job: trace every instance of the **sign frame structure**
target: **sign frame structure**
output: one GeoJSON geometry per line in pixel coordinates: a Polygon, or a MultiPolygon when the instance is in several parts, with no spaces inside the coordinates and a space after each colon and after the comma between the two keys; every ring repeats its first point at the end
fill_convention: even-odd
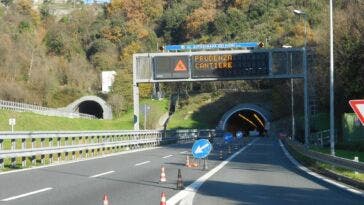
{"type": "Polygon", "coordinates": [[[191,153],[193,154],[194,158],[198,159],[202,159],[207,157],[210,153],[212,149],[212,144],[206,139],[199,139],[201,140],[196,140],[192,147],[191,153]],[[206,150],[208,151],[203,151],[206,150]],[[196,153],[197,152],[199,153],[196,153]]]}
{"type": "Polygon", "coordinates": [[[349,103],[351,107],[360,121],[363,127],[364,125],[364,99],[359,99],[361,100],[350,100],[349,103]],[[357,106],[361,105],[362,107],[360,108],[357,106]]]}
{"type": "MultiPolygon", "coordinates": [[[[133,101],[134,113],[133,117],[134,125],[134,130],[139,130],[139,85],[140,83],[179,82],[191,82],[214,81],[241,80],[253,80],[276,79],[303,79],[304,107],[304,128],[305,148],[308,148],[309,124],[309,113],[308,109],[309,103],[308,90],[307,51],[305,47],[300,48],[284,48],[264,49],[242,50],[223,50],[211,51],[177,52],[155,53],[139,53],[133,55],[133,101]],[[253,53],[256,52],[269,52],[269,72],[267,76],[243,76],[237,77],[215,78],[205,78],[195,79],[191,78],[191,69],[189,69],[189,73],[190,77],[185,79],[165,79],[157,80],[153,78],[153,57],[160,56],[179,56],[208,55],[248,53],[253,53]],[[273,73],[273,53],[278,52],[289,54],[289,52],[298,52],[302,53],[302,73],[297,73],[289,72],[287,67],[286,73],[273,73]],[[142,67],[146,67],[148,69],[141,70],[142,67]],[[141,60],[143,57],[144,61],[141,60]]],[[[291,53],[291,69],[293,63],[291,53]]],[[[287,66],[289,63],[288,57],[286,64],[287,66]]]]}

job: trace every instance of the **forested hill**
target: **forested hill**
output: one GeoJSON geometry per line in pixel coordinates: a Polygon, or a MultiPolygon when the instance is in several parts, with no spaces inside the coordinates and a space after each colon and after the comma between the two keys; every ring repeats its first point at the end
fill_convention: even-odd
{"type": "MultiPolygon", "coordinates": [[[[0,0],[0,83],[0,99],[20,101],[54,107],[62,106],[85,94],[100,94],[100,72],[106,70],[117,70],[117,78],[111,94],[103,96],[113,107],[116,113],[128,109],[131,103],[132,54],[138,52],[157,52],[159,46],[167,44],[202,43],[220,43],[254,41],[264,41],[267,47],[279,47],[283,45],[302,46],[304,41],[304,18],[293,15],[293,9],[300,9],[306,11],[308,26],[307,33],[308,47],[315,51],[316,64],[314,77],[317,84],[318,96],[322,97],[321,104],[326,105],[328,85],[328,51],[329,20],[328,1],[318,0],[112,0],[112,4],[101,6],[85,6],[78,4],[76,9],[69,15],[59,18],[50,14],[50,3],[45,3],[36,10],[32,9],[31,0],[0,0]]],[[[364,59],[364,2],[360,0],[335,0],[335,35],[336,97],[342,99],[364,96],[364,69],[363,65],[364,59]]],[[[145,96],[150,95],[150,86],[144,85],[141,93],[145,96]]],[[[231,86],[226,82],[226,87],[231,86]]]]}

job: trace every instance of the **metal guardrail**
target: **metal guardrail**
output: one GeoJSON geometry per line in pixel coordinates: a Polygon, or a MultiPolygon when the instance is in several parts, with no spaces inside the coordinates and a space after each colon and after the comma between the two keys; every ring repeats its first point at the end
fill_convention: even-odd
{"type": "MultiPolygon", "coordinates": [[[[322,147],[331,145],[330,144],[330,130],[325,130],[314,133],[311,133],[309,139],[310,144],[313,145],[322,147]]],[[[337,133],[335,130],[335,142],[337,142],[337,133]]]]}
{"type": "Polygon", "coordinates": [[[11,110],[19,112],[23,112],[25,111],[32,112],[45,115],[55,116],[59,116],[73,118],[82,118],[93,119],[97,118],[95,116],[82,113],[77,113],[63,112],[57,109],[53,108],[42,107],[42,106],[28,104],[16,102],[1,100],[0,101],[0,108],[2,109],[11,110]]]}
{"type": "Polygon", "coordinates": [[[105,150],[115,150],[123,148],[134,149],[141,146],[148,147],[156,146],[161,144],[173,142],[186,142],[195,139],[198,133],[198,130],[173,130],[169,131],[157,130],[127,131],[111,131],[80,131],[52,132],[48,131],[34,132],[0,132],[0,168],[4,168],[4,162],[7,158],[11,160],[11,166],[16,167],[16,158],[21,158],[22,163],[22,167],[25,167],[27,159],[29,156],[33,165],[36,164],[35,160],[37,156],[40,156],[42,164],[45,164],[45,156],[48,155],[48,158],[51,164],[55,154],[59,160],[63,152],[65,158],[68,158],[70,152],[72,155],[72,159],[75,159],[75,154],[78,152],[82,157],[84,153],[88,157],[89,152],[93,157],[96,151],[104,153],[105,150]],[[87,142],[83,144],[78,143],[82,139],[87,142]],[[78,138],[77,144],[74,140],[78,138]],[[68,144],[71,138],[71,145],[68,144]],[[9,146],[5,146],[5,144],[9,144],[9,146]]]}
{"type": "Polygon", "coordinates": [[[305,156],[316,160],[322,162],[330,164],[339,167],[349,169],[354,171],[363,172],[364,172],[364,163],[362,162],[355,162],[355,161],[339,157],[329,155],[305,149],[306,148],[302,145],[296,142],[292,141],[288,139],[284,139],[283,142],[287,145],[292,148],[296,151],[305,156]]]}

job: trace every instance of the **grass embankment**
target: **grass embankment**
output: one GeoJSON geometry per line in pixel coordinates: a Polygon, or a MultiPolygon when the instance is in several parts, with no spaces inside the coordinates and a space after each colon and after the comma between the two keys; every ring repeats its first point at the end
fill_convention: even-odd
{"type": "MultiPolygon", "coordinates": [[[[353,157],[358,157],[360,162],[364,162],[364,153],[362,152],[357,151],[343,150],[339,149],[335,149],[335,155],[338,157],[344,158],[352,160],[355,158],[353,157]]],[[[326,154],[330,154],[330,149],[328,148],[314,147],[310,148],[315,151],[320,152],[326,154]]]]}
{"type": "Polygon", "coordinates": [[[303,155],[288,146],[287,146],[290,153],[301,163],[307,167],[312,170],[314,170],[320,173],[323,170],[327,170],[335,173],[363,183],[364,183],[364,173],[355,173],[354,171],[350,170],[344,168],[336,167],[332,165],[314,160],[303,155]]]}
{"type": "Polygon", "coordinates": [[[62,117],[46,116],[32,113],[28,112],[17,112],[4,110],[0,110],[0,131],[10,131],[11,129],[8,123],[9,118],[16,118],[16,124],[14,127],[14,131],[51,131],[74,130],[115,130],[132,129],[132,110],[124,114],[119,118],[112,120],[85,119],[77,118],[68,118],[62,117]]]}
{"type": "Polygon", "coordinates": [[[147,108],[150,107],[147,110],[146,119],[146,129],[156,129],[160,128],[159,121],[159,120],[162,116],[168,112],[169,104],[169,100],[165,99],[160,100],[142,99],[140,102],[140,115],[139,113],[140,119],[140,128],[145,130],[144,125],[144,121],[145,117],[144,115],[145,109],[144,105],[147,105],[147,108]]]}
{"type": "MultiPolygon", "coordinates": [[[[129,111],[123,114],[119,117],[112,120],[86,119],[76,118],[72,118],[49,116],[41,115],[29,112],[19,112],[4,110],[0,110],[0,131],[11,131],[11,128],[8,123],[9,118],[16,118],[16,124],[14,128],[15,131],[61,131],[70,130],[68,131],[77,130],[129,130],[133,129],[133,111],[131,108],[129,111]]],[[[157,122],[160,116],[167,112],[168,108],[168,100],[161,100],[161,101],[146,99],[142,99],[140,105],[147,104],[151,107],[147,118],[151,125],[146,127],[151,129],[155,126],[151,122],[157,122]]],[[[144,119],[142,111],[140,115],[142,124],[144,119]]]]}

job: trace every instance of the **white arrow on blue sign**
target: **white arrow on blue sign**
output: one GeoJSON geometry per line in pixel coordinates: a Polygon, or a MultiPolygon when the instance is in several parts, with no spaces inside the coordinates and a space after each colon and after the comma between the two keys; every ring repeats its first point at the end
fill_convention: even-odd
{"type": "Polygon", "coordinates": [[[201,140],[197,140],[193,145],[192,149],[192,153],[194,157],[194,158],[199,159],[204,158],[208,156],[212,149],[212,146],[210,142],[206,139],[199,139],[201,140]]]}

